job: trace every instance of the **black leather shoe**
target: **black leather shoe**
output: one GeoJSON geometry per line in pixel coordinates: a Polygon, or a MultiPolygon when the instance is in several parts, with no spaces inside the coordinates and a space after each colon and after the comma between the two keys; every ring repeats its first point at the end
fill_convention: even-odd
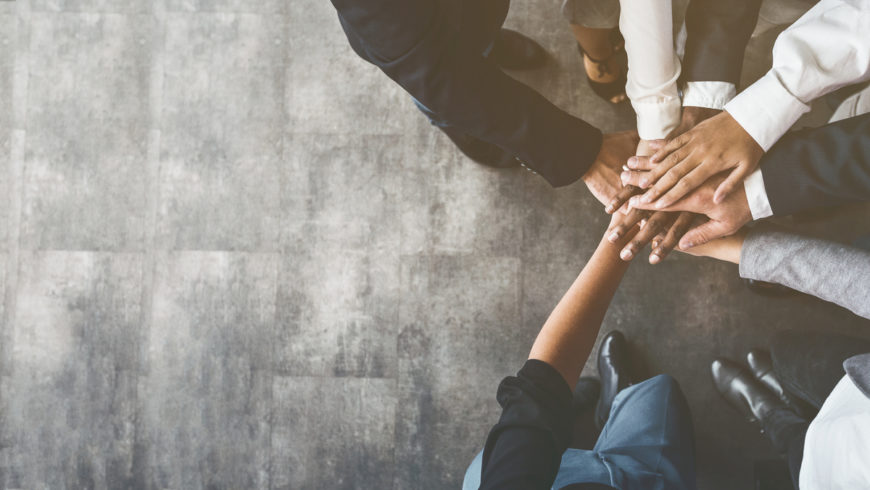
{"type": "Polygon", "coordinates": [[[603,428],[608,418],[613,401],[619,391],[627,387],[631,384],[628,373],[628,358],[627,345],[624,335],[618,331],[612,331],[603,338],[599,351],[597,364],[601,383],[601,394],[596,408],[595,421],[599,429],[603,428]]]}
{"type": "Polygon", "coordinates": [[[497,168],[510,168],[519,166],[520,162],[511,154],[497,146],[474,137],[463,133],[455,128],[447,127],[439,127],[461,151],[465,155],[474,162],[490,167],[497,168]]]}
{"type": "Polygon", "coordinates": [[[779,284],[744,278],[743,280],[749,290],[757,294],[770,297],[781,297],[790,295],[797,292],[792,289],[779,284]]]}
{"type": "Polygon", "coordinates": [[[543,65],[546,61],[546,51],[537,43],[531,39],[515,31],[502,28],[488,57],[501,67],[505,69],[516,70],[522,70],[536,68],[543,65]]]}
{"type": "Polygon", "coordinates": [[[574,389],[573,396],[572,406],[575,414],[582,412],[594,406],[598,399],[600,391],[600,383],[596,378],[588,377],[581,377],[574,389]]]}
{"type": "Polygon", "coordinates": [[[763,421],[773,410],[781,408],[788,409],[786,405],[773,393],[735,362],[725,359],[716,359],[712,364],[711,368],[714,385],[719,393],[723,396],[730,405],[738,411],[752,424],[761,424],[759,428],[763,428],[763,421]]]}
{"type": "Polygon", "coordinates": [[[810,411],[806,405],[786,391],[774,374],[772,358],[769,352],[761,349],[753,349],[747,355],[747,362],[754,377],[773,393],[785,404],[803,418],[812,418],[809,413],[810,411]]]}

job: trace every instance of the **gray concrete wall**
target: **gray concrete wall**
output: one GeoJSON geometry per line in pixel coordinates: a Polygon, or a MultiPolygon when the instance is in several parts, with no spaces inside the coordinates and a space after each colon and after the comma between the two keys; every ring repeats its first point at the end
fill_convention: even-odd
{"type": "MultiPolygon", "coordinates": [[[[591,253],[608,220],[581,184],[556,191],[526,171],[491,171],[465,160],[384,75],[351,54],[327,0],[21,0],[0,3],[0,336],[0,487],[5,488],[209,488],[368,489],[455,488],[499,412],[494,397],[497,382],[520,366],[542,321],[591,253]]],[[[623,329],[631,340],[642,373],[670,372],[682,383],[695,414],[701,486],[712,489],[747,488],[753,459],[774,455],[765,441],[718,400],[708,380],[708,363],[716,355],[738,356],[779,330],[796,327],[867,333],[867,325],[840,309],[806,297],[770,300],[745,291],[733,266],[677,255],[658,267],[635,263],[615,299],[602,330],[623,329]]],[[[583,83],[580,59],[553,2],[517,2],[507,23],[537,38],[553,56],[547,67],[521,77],[559,105],[609,131],[632,126],[629,107],[612,107],[594,97],[583,83]]]]}

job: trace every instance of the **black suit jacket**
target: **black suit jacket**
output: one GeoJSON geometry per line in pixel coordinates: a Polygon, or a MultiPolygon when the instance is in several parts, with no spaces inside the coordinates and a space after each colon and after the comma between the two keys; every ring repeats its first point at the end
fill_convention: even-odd
{"type": "MultiPolygon", "coordinates": [[[[332,0],[351,46],[358,55],[375,65],[445,122],[508,151],[540,174],[553,186],[567,185],[581,177],[593,162],[600,149],[602,137],[600,130],[556,107],[535,91],[511,78],[480,54],[500,30],[508,9],[509,0],[332,0]]],[[[727,81],[738,84],[744,49],[756,21],[760,0],[692,0],[687,16],[686,81],[727,81]]]]}
{"type": "Polygon", "coordinates": [[[683,61],[681,78],[685,81],[721,81],[733,83],[738,88],[746,46],[757,22],[761,0],[691,0],[686,12],[686,48],[683,61]]]}
{"type": "Polygon", "coordinates": [[[761,168],[766,192],[774,215],[783,216],[811,209],[870,200],[870,114],[864,114],[819,127],[790,132],[778,141],[761,160],[761,168]]]}
{"type": "Polygon", "coordinates": [[[556,107],[535,91],[507,75],[481,54],[500,28],[508,8],[508,0],[449,1],[445,0],[332,0],[351,46],[361,57],[374,64],[442,120],[476,137],[505,149],[539,173],[553,186],[567,185],[581,177],[593,162],[601,146],[602,135],[598,129],[556,107]]]}

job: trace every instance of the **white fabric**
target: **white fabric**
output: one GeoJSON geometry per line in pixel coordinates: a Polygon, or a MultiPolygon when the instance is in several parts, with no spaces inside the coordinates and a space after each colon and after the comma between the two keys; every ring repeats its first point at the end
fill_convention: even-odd
{"type": "MultiPolygon", "coordinates": [[[[870,4],[870,0],[822,0],[777,37],[773,52],[773,67],[768,73],[728,103],[725,108],[766,152],[810,107],[809,103],[814,99],[847,85],[870,79],[870,4]]],[[[753,219],[758,219],[773,215],[760,171],[756,171],[743,182],[753,219]]]]}
{"type": "Polygon", "coordinates": [[[757,169],[744,180],[744,187],[750,211],[753,219],[756,220],[772,216],[773,212],[764,186],[763,176],[760,169],[757,169]]]}
{"type": "Polygon", "coordinates": [[[844,376],[825,401],[820,411],[809,427],[806,436],[799,480],[801,489],[849,490],[870,488],[870,400],[857,387],[848,376],[844,376]]]}
{"type": "Polygon", "coordinates": [[[662,139],[678,126],[681,116],[681,103],[677,85],[677,80],[681,72],[681,64],[674,48],[672,10],[671,0],[620,0],[621,11],[619,25],[625,40],[625,48],[628,58],[626,93],[637,115],[637,128],[640,138],[645,140],[662,139]]]}
{"type": "Polygon", "coordinates": [[[701,107],[719,110],[723,110],[726,104],[736,96],[736,88],[734,84],[728,82],[716,81],[696,81],[692,82],[687,82],[686,87],[683,92],[682,106],[701,107]]]}
{"type": "Polygon", "coordinates": [[[725,108],[766,152],[808,109],[810,101],[844,86],[870,79],[870,0],[822,0],[777,37],[773,50],[773,66],[769,72],[727,104],[725,108]]]}

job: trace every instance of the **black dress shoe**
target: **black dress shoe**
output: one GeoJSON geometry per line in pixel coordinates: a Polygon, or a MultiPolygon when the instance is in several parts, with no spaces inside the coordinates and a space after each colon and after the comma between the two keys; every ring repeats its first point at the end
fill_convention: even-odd
{"type": "Polygon", "coordinates": [[[600,391],[600,383],[596,378],[588,377],[581,377],[575,387],[573,394],[572,406],[575,414],[582,412],[594,406],[598,399],[600,391]]]}
{"type": "Polygon", "coordinates": [[[716,359],[712,364],[711,368],[714,385],[719,393],[724,397],[729,404],[743,415],[750,423],[759,424],[762,429],[766,417],[776,409],[789,409],[778,397],[736,363],[726,359],[716,359]]]}
{"type": "Polygon", "coordinates": [[[495,168],[510,168],[519,166],[520,162],[510,153],[495,145],[466,134],[455,128],[451,127],[439,127],[459,149],[466,156],[473,161],[482,165],[495,168]]]}
{"type": "Polygon", "coordinates": [[[502,68],[514,70],[522,70],[535,68],[543,65],[546,61],[546,52],[540,45],[531,39],[515,31],[502,28],[488,57],[502,68]]]}
{"type": "Polygon", "coordinates": [[[596,408],[595,421],[599,429],[603,428],[609,416],[613,401],[619,391],[627,387],[631,384],[628,373],[628,358],[627,345],[624,335],[618,331],[612,331],[603,338],[599,351],[597,364],[601,383],[601,394],[596,408]]]}
{"type": "Polygon", "coordinates": [[[747,287],[749,289],[753,292],[764,296],[775,297],[781,297],[790,295],[796,293],[796,291],[783,285],[745,278],[743,280],[747,287]]]}
{"type": "Polygon", "coordinates": [[[755,378],[763,384],[766,388],[772,392],[785,404],[799,415],[805,418],[812,418],[810,415],[811,410],[800,400],[791,395],[782,385],[775,376],[773,369],[773,364],[771,356],[769,352],[761,349],[753,349],[747,355],[747,362],[755,378]]]}

